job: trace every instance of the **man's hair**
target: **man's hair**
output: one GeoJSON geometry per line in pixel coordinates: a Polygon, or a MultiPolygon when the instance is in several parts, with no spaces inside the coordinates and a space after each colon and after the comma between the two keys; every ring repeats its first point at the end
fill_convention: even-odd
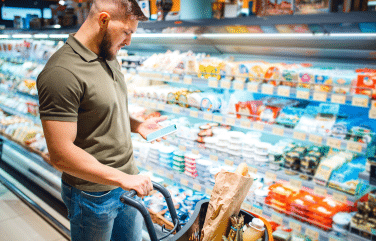
{"type": "Polygon", "coordinates": [[[116,20],[121,19],[128,18],[128,17],[134,20],[145,21],[149,19],[145,16],[136,0],[93,0],[89,16],[93,16],[95,13],[104,12],[108,12],[110,15],[112,19],[116,20]]]}

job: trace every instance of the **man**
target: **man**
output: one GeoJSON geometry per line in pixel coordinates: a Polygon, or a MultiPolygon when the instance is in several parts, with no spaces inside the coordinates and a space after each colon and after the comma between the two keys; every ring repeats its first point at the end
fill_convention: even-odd
{"type": "Polygon", "coordinates": [[[130,44],[132,35],[137,29],[138,21],[146,19],[135,0],[94,0],[89,16],[75,35],[71,34],[65,45],[52,56],[39,76],[37,82],[40,105],[40,114],[52,165],[63,172],[62,179],[62,196],[67,208],[71,226],[72,240],[93,240],[98,241],[117,240],[140,241],[142,231],[142,217],[137,210],[122,204],[119,200],[120,194],[133,189],[138,193],[138,198],[148,195],[153,188],[149,177],[137,175],[139,172],[134,162],[131,138],[131,132],[140,133],[143,137],[161,127],[157,123],[166,119],[162,117],[152,119],[142,123],[130,117],[128,112],[127,91],[123,76],[116,58],[117,52],[124,46],[130,44]]]}

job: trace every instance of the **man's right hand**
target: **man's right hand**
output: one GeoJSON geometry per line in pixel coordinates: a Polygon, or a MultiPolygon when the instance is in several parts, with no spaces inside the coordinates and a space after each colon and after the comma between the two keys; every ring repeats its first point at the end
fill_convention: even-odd
{"type": "Polygon", "coordinates": [[[151,181],[150,177],[141,175],[130,175],[129,177],[124,183],[121,187],[125,190],[130,191],[130,190],[134,190],[137,192],[137,196],[141,197],[148,196],[153,189],[153,185],[151,181]]]}

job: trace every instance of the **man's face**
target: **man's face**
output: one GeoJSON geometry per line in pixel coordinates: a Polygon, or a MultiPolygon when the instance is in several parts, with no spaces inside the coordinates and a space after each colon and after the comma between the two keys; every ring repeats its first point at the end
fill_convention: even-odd
{"type": "Polygon", "coordinates": [[[102,41],[100,45],[100,51],[99,56],[107,60],[111,60],[115,59],[117,54],[120,49],[126,45],[130,46],[132,34],[136,32],[138,24],[138,20],[133,20],[128,18],[124,20],[114,20],[110,21],[107,28],[102,41]]]}

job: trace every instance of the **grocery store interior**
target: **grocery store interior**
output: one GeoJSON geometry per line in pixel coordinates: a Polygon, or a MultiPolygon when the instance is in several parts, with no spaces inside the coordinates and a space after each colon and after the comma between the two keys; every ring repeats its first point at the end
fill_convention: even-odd
{"type": "MultiPolygon", "coordinates": [[[[137,0],[148,21],[140,22],[130,45],[120,49],[117,56],[127,86],[130,115],[142,121],[155,117],[168,116],[160,125],[164,127],[176,126],[177,130],[159,143],[146,142],[139,134],[132,134],[134,157],[141,174],[150,176],[152,181],[165,187],[171,195],[176,209],[180,230],[170,235],[166,240],[200,240],[200,230],[210,230],[202,220],[209,211],[208,204],[217,200],[222,193],[229,205],[237,206],[230,215],[244,214],[243,220],[236,224],[234,217],[226,216],[228,225],[224,240],[249,240],[318,241],[376,240],[376,134],[376,65],[376,0],[137,0]],[[227,178],[242,162],[247,164],[249,171],[231,181],[238,184],[232,193],[223,194],[227,178]]],[[[39,116],[36,80],[48,60],[82,24],[88,15],[92,0],[1,0],[0,16],[0,240],[42,240],[54,241],[71,240],[67,210],[61,198],[61,172],[50,165],[50,159],[39,116]]],[[[176,226],[166,203],[159,192],[153,192],[151,196],[145,197],[142,202],[149,212],[156,234],[160,238],[176,226]]],[[[151,240],[150,231],[145,223],[142,234],[143,240],[151,240]]]]}

